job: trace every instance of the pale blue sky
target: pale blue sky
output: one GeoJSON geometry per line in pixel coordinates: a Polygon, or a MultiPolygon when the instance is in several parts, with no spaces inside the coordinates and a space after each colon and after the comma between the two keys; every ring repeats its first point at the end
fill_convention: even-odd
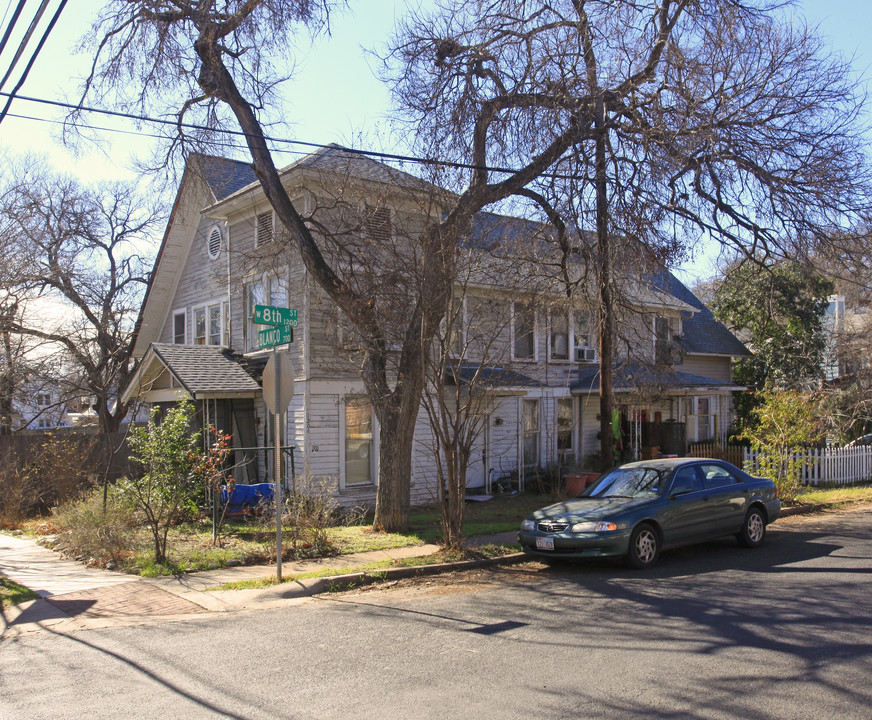
{"type": "MultiPolygon", "coordinates": [[[[380,142],[391,146],[383,121],[390,107],[387,89],[377,81],[360,46],[374,46],[388,37],[397,14],[431,0],[351,0],[351,11],[333,17],[332,37],[322,40],[308,53],[298,75],[285,91],[288,117],[296,119],[291,133],[299,140],[322,143],[333,142],[372,147],[380,142]]],[[[100,147],[75,155],[58,143],[56,124],[8,116],[0,126],[0,149],[47,154],[54,166],[88,180],[130,177],[130,156],[142,151],[148,140],[140,136],[107,132],[101,133],[100,147]]],[[[86,71],[86,58],[71,55],[70,48],[85,29],[103,0],[72,0],[20,94],[56,100],[75,89],[75,76],[86,71]]],[[[801,0],[798,7],[810,23],[819,23],[824,34],[831,39],[833,50],[854,57],[857,71],[868,76],[872,60],[872,2],[868,0],[801,0]]],[[[10,113],[58,121],[62,113],[49,107],[16,100],[10,113]]],[[[94,124],[132,130],[130,123],[93,116],[94,124]]],[[[710,274],[709,262],[701,256],[694,267],[696,274],[710,274]]],[[[0,20],[13,4],[12,0],[0,0],[0,20]]],[[[0,59],[0,68],[8,67],[9,47],[0,59]]],[[[3,90],[9,91],[14,84],[14,77],[3,90]]],[[[294,156],[286,156],[281,164],[292,160],[294,156]]]]}

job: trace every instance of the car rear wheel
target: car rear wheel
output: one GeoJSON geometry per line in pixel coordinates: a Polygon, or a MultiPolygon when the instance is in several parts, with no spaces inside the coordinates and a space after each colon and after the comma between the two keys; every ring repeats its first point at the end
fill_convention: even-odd
{"type": "Polygon", "coordinates": [[[766,526],[765,519],[761,510],[755,507],[749,510],[743,522],[742,528],[736,537],[742,546],[751,548],[756,547],[762,544],[765,538],[766,526]]]}
{"type": "Polygon", "coordinates": [[[638,569],[645,569],[654,565],[659,557],[660,547],[659,537],[654,527],[646,523],[642,523],[635,528],[631,535],[627,558],[629,564],[638,569]]]}

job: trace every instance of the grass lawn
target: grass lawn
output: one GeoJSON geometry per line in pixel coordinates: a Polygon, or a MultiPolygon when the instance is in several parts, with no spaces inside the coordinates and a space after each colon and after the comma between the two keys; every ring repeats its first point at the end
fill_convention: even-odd
{"type": "Polygon", "coordinates": [[[36,593],[0,574],[0,608],[10,607],[28,601],[40,598],[36,593]]]}
{"type": "Polygon", "coordinates": [[[802,504],[817,504],[821,503],[834,504],[843,504],[859,502],[872,502],[872,484],[865,484],[846,487],[836,487],[808,488],[797,494],[797,503],[802,504]]]}

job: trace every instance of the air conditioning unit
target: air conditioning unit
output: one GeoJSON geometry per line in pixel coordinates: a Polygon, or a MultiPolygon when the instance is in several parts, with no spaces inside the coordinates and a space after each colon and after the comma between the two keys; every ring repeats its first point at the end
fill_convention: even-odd
{"type": "Polygon", "coordinates": [[[575,347],[575,358],[576,362],[592,362],[596,360],[596,350],[592,348],[580,347],[575,347]]]}

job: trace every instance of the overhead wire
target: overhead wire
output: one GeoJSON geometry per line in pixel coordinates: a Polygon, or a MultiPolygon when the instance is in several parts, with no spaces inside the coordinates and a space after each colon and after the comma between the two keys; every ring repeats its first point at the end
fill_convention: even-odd
{"type": "Polygon", "coordinates": [[[45,10],[48,6],[50,0],[42,0],[42,1],[35,15],[19,43],[18,49],[12,59],[6,72],[0,82],[0,89],[2,89],[13,72],[18,62],[23,54],[39,23],[45,10]]]}
{"type": "MultiPolygon", "coordinates": [[[[244,131],[224,128],[218,129],[214,127],[193,123],[184,122],[180,123],[177,119],[161,118],[115,110],[109,110],[31,96],[17,95],[16,99],[81,112],[90,113],[166,126],[180,127],[186,129],[220,133],[234,137],[247,138],[249,134],[244,131]]],[[[500,166],[482,165],[371,150],[365,150],[341,146],[342,150],[350,154],[387,161],[464,170],[480,170],[491,172],[509,174],[517,173],[519,169],[500,166]]],[[[278,144],[295,145],[315,149],[324,149],[336,144],[327,144],[273,136],[264,135],[264,140],[278,144]]],[[[540,177],[563,180],[587,180],[586,176],[558,173],[542,173],[540,177]]],[[[86,128],[101,130],[85,123],[76,123],[86,128]]],[[[11,99],[10,94],[0,91],[0,97],[7,97],[11,99]]],[[[153,137],[143,133],[142,136],[153,137]]]]}
{"type": "MultiPolygon", "coordinates": [[[[9,95],[6,104],[0,114],[0,124],[2,124],[16,95],[21,89],[46,42],[62,13],[67,3],[67,0],[61,0],[60,4],[51,19],[46,29],[43,33],[37,46],[15,87],[9,95]]],[[[0,88],[5,83],[6,77],[1,81],[0,88]]],[[[41,6],[39,15],[41,16],[43,8],[41,6]]],[[[47,4],[48,0],[44,1],[43,5],[47,4]]]]}
{"type": "MultiPolygon", "coordinates": [[[[26,4],[27,0],[19,0],[15,10],[7,26],[3,36],[0,40],[0,53],[2,53],[6,46],[11,35],[26,4]]],[[[11,0],[7,7],[6,14],[9,10],[11,6],[11,0]]],[[[5,12],[4,14],[4,18],[3,22],[5,22],[5,12]]],[[[2,89],[2,84],[0,84],[0,89],[2,89]]]]}

